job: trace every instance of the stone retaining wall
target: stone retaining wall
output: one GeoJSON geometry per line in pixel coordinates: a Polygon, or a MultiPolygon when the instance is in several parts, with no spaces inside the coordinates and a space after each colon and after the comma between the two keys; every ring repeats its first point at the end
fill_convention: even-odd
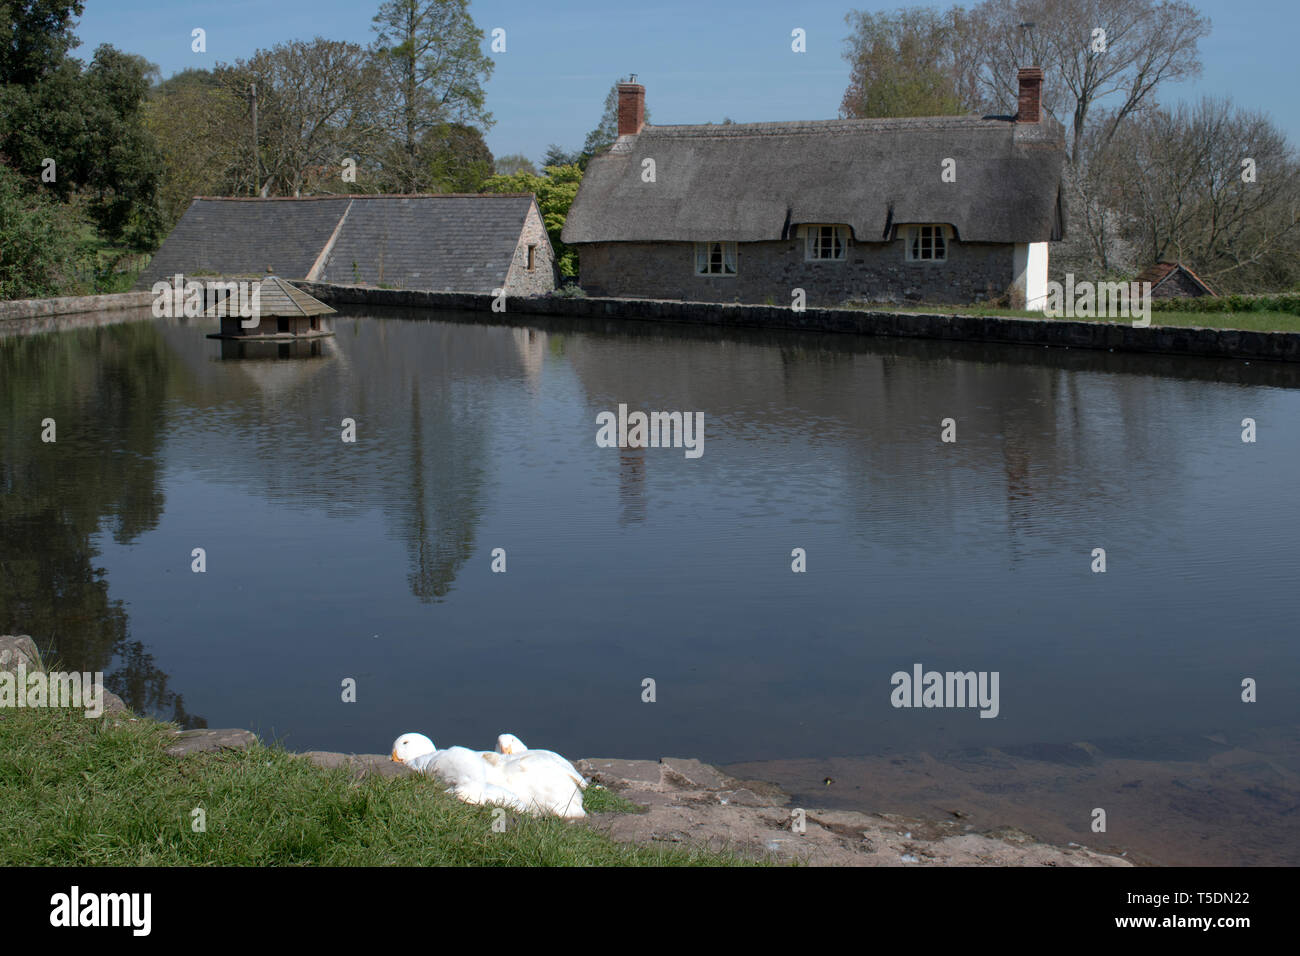
{"type": "MultiPolygon", "coordinates": [[[[878,336],[969,341],[1036,346],[1048,346],[1254,360],[1300,362],[1300,333],[1153,326],[1134,329],[1130,323],[1079,322],[1062,319],[1032,319],[819,308],[796,313],[788,307],[620,298],[539,296],[507,300],[507,314],[535,314],[604,319],[619,319],[841,333],[878,336]]],[[[321,300],[334,304],[393,306],[449,311],[490,312],[492,298],[484,294],[395,290],[296,281],[298,287],[321,300]]]]}
{"type": "Polygon", "coordinates": [[[103,295],[0,301],[0,321],[94,312],[150,308],[153,296],[148,291],[103,295]]]}

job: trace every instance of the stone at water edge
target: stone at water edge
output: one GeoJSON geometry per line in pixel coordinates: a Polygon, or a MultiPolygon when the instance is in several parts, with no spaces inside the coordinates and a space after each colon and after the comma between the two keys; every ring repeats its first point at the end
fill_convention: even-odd
{"type": "Polygon", "coordinates": [[[723,774],[715,768],[696,759],[664,757],[660,760],[665,782],[678,786],[692,789],[723,790],[733,788],[736,782],[723,774]]]}
{"type": "Polygon", "coordinates": [[[403,764],[392,761],[389,755],[367,754],[347,754],[336,752],[309,751],[298,755],[319,767],[326,769],[348,769],[355,779],[359,780],[367,776],[374,775],[382,777],[397,777],[417,774],[413,769],[403,764]]]}
{"type": "Polygon", "coordinates": [[[39,663],[39,654],[34,641],[29,635],[0,635],[0,670],[15,672],[21,660],[26,670],[38,669],[39,663]]]}
{"type": "MultiPolygon", "coordinates": [[[[32,638],[26,635],[0,635],[0,671],[16,673],[20,662],[28,673],[42,670],[39,652],[32,638]]],[[[120,697],[106,690],[103,695],[103,716],[115,715],[128,713],[128,709],[120,697]]]]}
{"type": "Polygon", "coordinates": [[[175,742],[167,747],[165,752],[172,756],[183,756],[194,753],[244,749],[256,743],[258,739],[256,735],[249,731],[241,729],[201,729],[175,732],[175,742]]]}

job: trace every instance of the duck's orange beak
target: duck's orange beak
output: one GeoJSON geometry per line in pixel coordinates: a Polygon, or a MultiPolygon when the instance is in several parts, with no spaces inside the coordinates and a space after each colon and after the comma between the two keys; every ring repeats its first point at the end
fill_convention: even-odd
{"type": "Polygon", "coordinates": [[[391,754],[391,758],[390,758],[392,762],[402,763],[401,759],[397,755],[395,748],[391,754]]]}

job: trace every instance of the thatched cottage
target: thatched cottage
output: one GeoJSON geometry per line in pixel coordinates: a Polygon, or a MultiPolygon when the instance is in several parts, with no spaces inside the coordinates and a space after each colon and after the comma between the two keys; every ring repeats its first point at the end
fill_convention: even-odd
{"type": "Polygon", "coordinates": [[[791,304],[795,289],[804,289],[807,305],[832,305],[847,300],[971,303],[1007,295],[1010,301],[1041,309],[1046,293],[1048,242],[1063,238],[1065,225],[1061,180],[1065,156],[1063,127],[1041,107],[1042,70],[1020,69],[1017,115],[668,126],[646,125],[644,85],[619,84],[619,136],[608,152],[590,162],[561,237],[579,248],[581,286],[592,294],[689,300],[791,304]]]}
{"type": "Polygon", "coordinates": [[[533,194],[434,195],[358,195],[291,198],[196,198],[141,275],[136,287],[143,290],[178,273],[192,278],[207,275],[260,277],[270,270],[283,277],[339,284],[364,284],[402,289],[491,293],[498,288],[515,297],[552,291],[556,281],[555,257],[533,194]]]}

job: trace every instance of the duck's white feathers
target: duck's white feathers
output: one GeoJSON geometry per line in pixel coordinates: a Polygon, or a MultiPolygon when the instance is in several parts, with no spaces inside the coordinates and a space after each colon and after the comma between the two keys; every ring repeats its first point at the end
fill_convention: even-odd
{"type": "Polygon", "coordinates": [[[483,757],[488,783],[500,786],[518,795],[528,806],[531,812],[556,814],[567,819],[574,819],[586,816],[582,804],[582,789],[572,775],[553,760],[539,754],[527,752],[519,755],[488,754],[483,757]]]}
{"type": "Polygon", "coordinates": [[[527,748],[519,738],[512,734],[500,734],[497,740],[496,753],[513,756],[534,755],[552,761],[568,774],[579,788],[585,790],[589,783],[577,770],[572,763],[558,753],[548,750],[536,750],[527,748]]]}

